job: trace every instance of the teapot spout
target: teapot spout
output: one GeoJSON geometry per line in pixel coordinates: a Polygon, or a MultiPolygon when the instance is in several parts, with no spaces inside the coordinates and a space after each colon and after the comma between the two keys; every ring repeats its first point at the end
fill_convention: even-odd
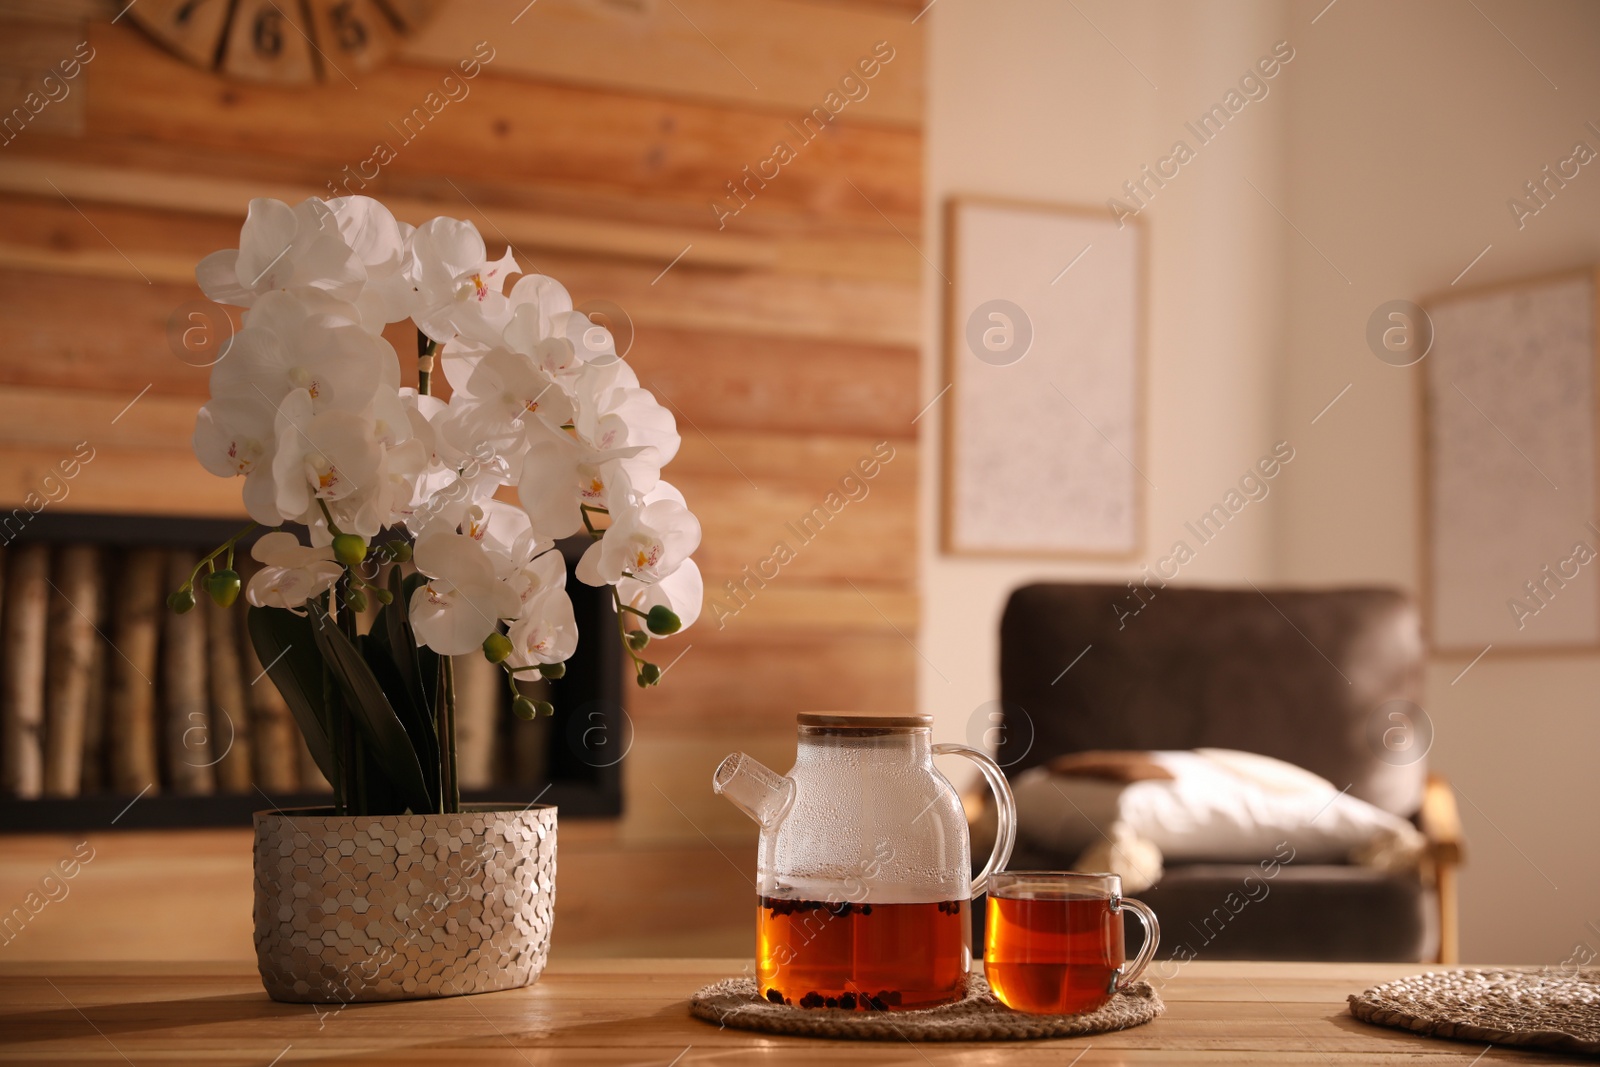
{"type": "Polygon", "coordinates": [[[727,799],[766,830],[774,828],[787,813],[794,800],[796,786],[793,780],[774,771],[741,751],[727,756],[716,769],[713,779],[713,791],[727,799]]]}

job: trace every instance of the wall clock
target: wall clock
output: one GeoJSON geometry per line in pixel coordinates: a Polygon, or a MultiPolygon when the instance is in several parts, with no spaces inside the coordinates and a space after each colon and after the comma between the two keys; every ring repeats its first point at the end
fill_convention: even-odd
{"type": "Polygon", "coordinates": [[[240,80],[286,85],[299,85],[351,79],[354,74],[374,68],[390,55],[402,37],[417,31],[440,6],[440,0],[142,0],[129,8],[129,17],[155,39],[192,64],[240,80]]]}

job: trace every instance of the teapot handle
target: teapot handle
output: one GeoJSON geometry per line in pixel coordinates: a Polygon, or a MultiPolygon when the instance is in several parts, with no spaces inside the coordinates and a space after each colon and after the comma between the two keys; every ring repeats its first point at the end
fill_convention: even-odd
{"type": "Polygon", "coordinates": [[[979,874],[972,880],[971,895],[974,899],[985,892],[988,879],[991,874],[1003,869],[1009,860],[1015,843],[1016,817],[1014,797],[1001,768],[986,754],[968,746],[956,744],[935,744],[932,750],[935,755],[951,754],[963,756],[976,764],[984,776],[998,803],[998,824],[995,844],[988,862],[979,874]]]}

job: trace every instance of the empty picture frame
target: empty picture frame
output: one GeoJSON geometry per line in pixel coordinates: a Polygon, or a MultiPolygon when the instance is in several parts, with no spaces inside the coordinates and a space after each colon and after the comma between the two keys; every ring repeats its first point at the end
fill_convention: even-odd
{"type": "Polygon", "coordinates": [[[1423,591],[1430,643],[1438,651],[1476,655],[1484,651],[1594,649],[1600,643],[1600,530],[1596,530],[1597,411],[1596,273],[1586,270],[1443,296],[1425,302],[1434,340],[1424,359],[1423,461],[1425,493],[1423,591]]]}
{"type": "Polygon", "coordinates": [[[946,219],[946,367],[950,393],[944,413],[942,547],[949,554],[1131,559],[1142,547],[1145,475],[1143,453],[1144,236],[1137,218],[1120,225],[1101,210],[963,197],[949,202],[946,219]]]}

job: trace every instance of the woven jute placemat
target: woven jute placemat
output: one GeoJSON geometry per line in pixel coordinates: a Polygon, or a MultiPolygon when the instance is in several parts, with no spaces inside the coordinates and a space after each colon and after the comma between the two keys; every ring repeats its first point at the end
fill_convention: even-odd
{"type": "Polygon", "coordinates": [[[1600,971],[1559,972],[1506,969],[1464,969],[1422,974],[1379,985],[1349,998],[1351,1014],[1366,1022],[1409,1030],[1433,1037],[1500,1044],[1600,1056],[1600,971]]]}
{"type": "Polygon", "coordinates": [[[1146,1023],[1164,1013],[1164,1004],[1148,983],[1138,982],[1094,1012],[1077,1015],[1032,1015],[1012,1011],[998,1001],[981,975],[969,974],[964,998],[954,1003],[926,1009],[884,1012],[820,1008],[806,1009],[772,1003],[758,996],[756,979],[748,976],[731,978],[704,987],[690,998],[690,1014],[706,1021],[735,1028],[787,1035],[839,1039],[907,1041],[991,1041],[1073,1037],[1124,1029],[1146,1023]]]}

